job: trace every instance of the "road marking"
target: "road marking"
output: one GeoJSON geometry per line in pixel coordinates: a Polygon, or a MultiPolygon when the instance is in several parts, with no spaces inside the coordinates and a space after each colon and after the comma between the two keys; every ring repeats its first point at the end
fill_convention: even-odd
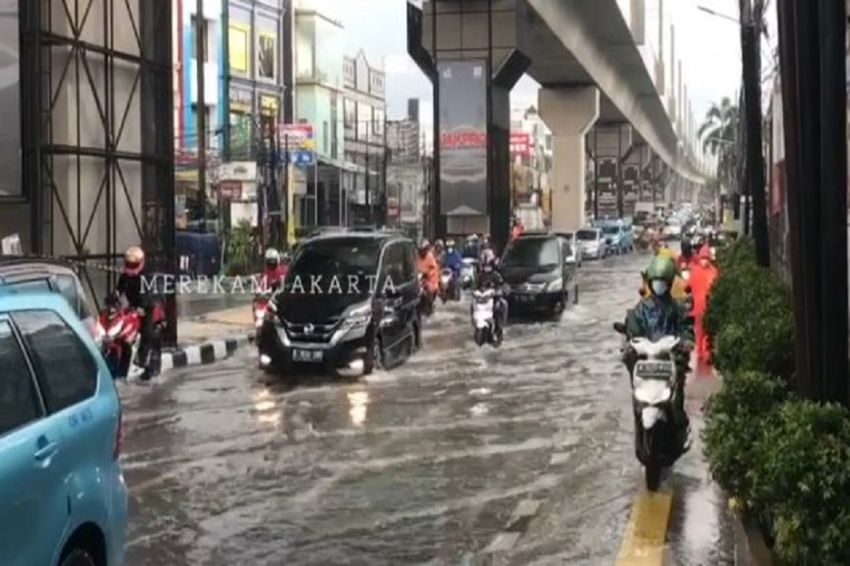
{"type": "Polygon", "coordinates": [[[662,566],[664,559],[665,540],[672,503],[672,491],[657,492],[653,493],[642,489],[634,505],[624,536],[623,541],[617,561],[617,566],[662,566]]]}

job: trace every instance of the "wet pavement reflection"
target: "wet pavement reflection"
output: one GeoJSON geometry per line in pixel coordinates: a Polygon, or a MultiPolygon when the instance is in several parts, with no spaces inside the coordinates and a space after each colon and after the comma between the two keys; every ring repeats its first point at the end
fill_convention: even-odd
{"type": "MultiPolygon", "coordinates": [[[[219,364],[185,370],[161,386],[123,386],[126,438],[123,465],[132,496],[126,560],[128,565],[193,564],[392,564],[411,563],[614,564],[631,508],[641,489],[642,474],[633,452],[630,392],[619,359],[620,340],[610,327],[637,299],[638,273],[649,257],[634,255],[585,264],[580,275],[580,304],[571,307],[560,320],[510,325],[502,349],[477,348],[472,341],[467,302],[440,306],[424,330],[424,348],[403,366],[352,383],[307,376],[294,385],[259,371],[250,348],[219,364]]],[[[674,495],[666,553],[669,564],[727,564],[725,505],[706,476],[696,447],[676,465],[669,482],[674,495]]],[[[701,402],[688,408],[698,414],[701,402]]]]}

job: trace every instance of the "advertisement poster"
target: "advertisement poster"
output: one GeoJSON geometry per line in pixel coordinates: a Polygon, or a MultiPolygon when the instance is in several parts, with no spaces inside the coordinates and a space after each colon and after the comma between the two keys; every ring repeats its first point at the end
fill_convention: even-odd
{"type": "Polygon", "coordinates": [[[487,95],[486,62],[482,60],[443,61],[437,66],[440,77],[440,152],[441,214],[449,216],[470,216],[487,214],[487,95]]]}
{"type": "Polygon", "coordinates": [[[234,22],[229,25],[229,37],[228,41],[230,70],[235,73],[244,74],[249,74],[249,43],[250,27],[243,24],[234,22]]]}
{"type": "Polygon", "coordinates": [[[597,205],[598,213],[600,218],[616,218],[618,214],[616,179],[617,168],[615,159],[611,158],[601,158],[599,165],[599,169],[597,183],[597,205]]]}
{"type": "Polygon", "coordinates": [[[0,0],[0,113],[7,121],[0,139],[0,196],[18,196],[22,195],[21,184],[21,159],[19,77],[19,49],[18,0],[0,0]]]}

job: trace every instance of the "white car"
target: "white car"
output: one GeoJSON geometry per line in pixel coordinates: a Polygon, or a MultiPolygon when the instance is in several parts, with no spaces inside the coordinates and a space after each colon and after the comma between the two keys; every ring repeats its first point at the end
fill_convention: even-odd
{"type": "Polygon", "coordinates": [[[603,232],[601,228],[590,227],[576,231],[576,240],[580,251],[583,258],[601,259],[607,256],[608,252],[603,232]]]}
{"type": "Polygon", "coordinates": [[[674,218],[670,218],[667,222],[663,229],[663,235],[667,238],[677,238],[681,237],[682,231],[682,227],[680,222],[674,218]]]}

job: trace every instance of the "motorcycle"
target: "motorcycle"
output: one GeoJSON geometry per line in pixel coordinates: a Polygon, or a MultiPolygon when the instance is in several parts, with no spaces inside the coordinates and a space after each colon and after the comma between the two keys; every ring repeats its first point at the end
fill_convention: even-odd
{"type": "Polygon", "coordinates": [[[466,289],[474,288],[476,281],[476,275],[478,267],[478,260],[471,258],[464,258],[460,273],[461,288],[466,289]]]}
{"type": "Polygon", "coordinates": [[[472,309],[472,319],[475,343],[480,347],[485,343],[488,343],[495,347],[499,347],[503,339],[503,331],[501,323],[497,319],[495,312],[496,308],[497,294],[493,289],[488,289],[483,291],[476,290],[473,294],[472,309]]]}
{"type": "Polygon", "coordinates": [[[441,301],[445,304],[448,300],[457,301],[461,299],[460,293],[461,291],[457,275],[451,268],[443,268],[440,274],[439,293],[441,301]]]}
{"type": "Polygon", "coordinates": [[[435,296],[429,291],[427,284],[427,280],[421,272],[419,276],[420,295],[419,310],[421,316],[429,317],[433,315],[434,309],[435,296]]]}
{"type": "Polygon", "coordinates": [[[263,325],[266,314],[268,310],[268,306],[272,293],[269,291],[261,291],[255,295],[252,301],[252,309],[255,328],[259,329],[263,325]]]}
{"type": "Polygon", "coordinates": [[[107,299],[105,308],[99,313],[95,336],[105,361],[115,379],[133,377],[146,381],[158,374],[160,370],[161,355],[160,346],[160,335],[165,323],[165,313],[161,303],[155,302],[152,309],[154,331],[146,358],[139,366],[132,361],[136,359],[141,341],[141,334],[143,318],[136,310],[120,303],[116,297],[107,299]]]}
{"type": "MultiPolygon", "coordinates": [[[[680,378],[680,369],[676,361],[680,339],[674,336],[666,336],[655,342],[642,338],[629,338],[628,347],[636,359],[630,373],[635,423],[635,447],[637,458],[644,467],[646,488],[650,491],[657,491],[660,485],[663,471],[671,467],[684,452],[685,437],[682,433],[681,424],[676,422],[675,407],[682,401],[677,397],[684,394],[683,388],[678,385],[680,378]]],[[[614,328],[622,334],[626,334],[625,326],[618,322],[614,328]]]]}

